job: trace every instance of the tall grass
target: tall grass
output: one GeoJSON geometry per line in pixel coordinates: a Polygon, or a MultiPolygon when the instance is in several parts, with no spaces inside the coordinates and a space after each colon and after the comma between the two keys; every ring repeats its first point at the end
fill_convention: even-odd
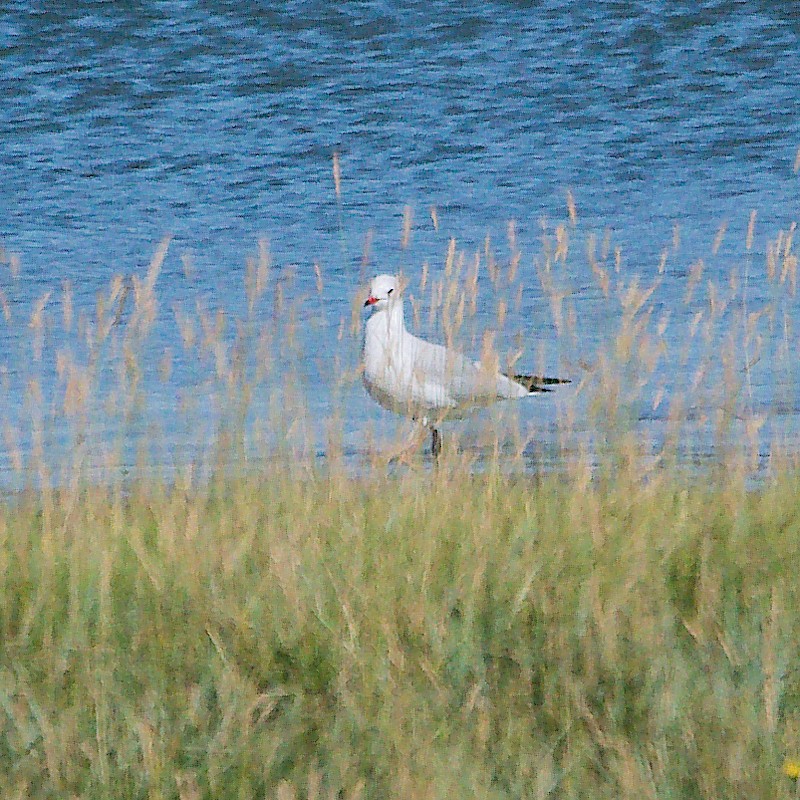
{"type": "MultiPolygon", "coordinates": [[[[3,797],[245,798],[794,797],[793,762],[800,758],[800,673],[798,669],[800,510],[792,409],[796,263],[790,230],[766,237],[760,266],[751,214],[745,248],[725,266],[724,227],[702,257],[683,258],[678,231],[648,271],[631,270],[611,234],[581,231],[575,198],[569,194],[565,221],[542,224],[536,250],[527,253],[514,223],[505,242],[467,250],[444,233],[445,222],[434,208],[429,221],[444,236],[441,264],[407,271],[408,324],[505,367],[564,373],[575,382],[533,416],[484,416],[452,433],[436,470],[422,454],[411,467],[385,465],[387,416],[352,428],[353,403],[360,402],[358,298],[346,308],[323,264],[303,275],[274,265],[265,243],[247,264],[242,299],[235,309],[216,308],[200,295],[169,303],[157,287],[170,242],[163,242],[143,276],[120,276],[87,308],[70,285],[48,290],[20,315],[24,261],[5,252],[12,273],[1,298],[9,341],[28,359],[7,362],[0,381],[7,402],[3,414],[7,495],[0,507],[0,788],[3,797]]],[[[407,209],[401,228],[406,264],[416,224],[407,209]]]]}
{"type": "Polygon", "coordinates": [[[797,581],[800,521],[796,479],[750,493],[735,475],[699,486],[694,475],[662,474],[644,485],[631,472],[593,481],[507,478],[494,471],[471,477],[443,466],[433,478],[417,472],[352,481],[339,472],[300,481],[280,469],[253,480],[227,480],[201,489],[140,483],[127,493],[96,488],[21,497],[0,516],[2,667],[0,671],[0,788],[6,797],[670,797],[789,797],[794,789],[782,772],[783,760],[800,752],[797,581]]]}

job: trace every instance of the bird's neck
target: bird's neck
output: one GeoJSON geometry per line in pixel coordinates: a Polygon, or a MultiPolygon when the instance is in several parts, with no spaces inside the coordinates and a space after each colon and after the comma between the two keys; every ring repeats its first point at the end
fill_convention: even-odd
{"type": "Polygon", "coordinates": [[[390,303],[387,307],[373,314],[367,325],[367,337],[374,336],[386,344],[387,340],[391,344],[399,345],[405,331],[403,301],[399,298],[390,303]]]}
{"type": "Polygon", "coordinates": [[[403,300],[399,298],[390,302],[386,310],[389,320],[388,325],[393,332],[401,332],[405,330],[404,319],[404,313],[403,300]]]}

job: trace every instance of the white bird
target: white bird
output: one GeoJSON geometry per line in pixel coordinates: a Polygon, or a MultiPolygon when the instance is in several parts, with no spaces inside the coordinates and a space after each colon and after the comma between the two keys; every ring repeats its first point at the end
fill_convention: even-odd
{"type": "Polygon", "coordinates": [[[373,312],[366,325],[364,348],[363,379],[368,393],[384,408],[421,422],[431,431],[431,453],[437,458],[441,448],[441,439],[436,425],[446,417],[455,418],[464,416],[476,407],[484,407],[503,399],[518,398],[549,391],[545,386],[570,382],[564,379],[520,375],[508,376],[480,362],[472,361],[451,348],[428,342],[410,333],[405,327],[403,301],[397,277],[379,274],[372,281],[364,307],[372,306],[373,312]]]}

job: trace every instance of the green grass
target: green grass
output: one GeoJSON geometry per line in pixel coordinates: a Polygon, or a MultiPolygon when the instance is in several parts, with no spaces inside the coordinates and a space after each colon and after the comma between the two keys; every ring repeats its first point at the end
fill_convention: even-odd
{"type": "Polygon", "coordinates": [[[797,265],[790,230],[765,241],[766,270],[752,262],[754,213],[743,253],[703,275],[704,260],[680,254],[678,234],[647,279],[627,271],[620,249],[580,231],[570,194],[568,223],[542,228],[541,247],[523,257],[510,224],[508,263],[489,246],[469,255],[448,238],[444,269],[426,267],[409,286],[409,316],[425,336],[459,342],[497,365],[525,364],[572,377],[571,394],[556,394],[557,427],[540,430],[492,424],[466,447],[448,434],[440,468],[388,468],[367,426],[356,456],[344,446],[348,399],[361,381],[356,365],[363,320],[355,297],[350,316],[323,294],[328,274],[316,264],[316,300],[290,267],[273,276],[265,242],[246,267],[245,302],[238,313],[215,312],[192,290],[171,310],[155,289],[169,241],[164,239],[143,276],[116,276],[93,308],[73,307],[71,286],[63,285],[60,310],[47,290],[24,319],[15,304],[31,292],[14,271],[2,319],[31,351],[19,376],[0,363],[7,403],[0,423],[7,479],[19,489],[0,502],[0,797],[333,800],[471,798],[789,798],[800,794],[791,773],[800,772],[800,581],[800,474],[791,416],[777,414],[796,397],[793,327],[797,265]],[[303,313],[317,315],[328,368],[323,389],[295,370],[319,356],[298,333],[303,313]],[[542,290],[516,335],[509,325],[523,313],[523,277],[542,290]],[[657,443],[638,422],[641,411],[662,415],[657,443]],[[167,348],[153,331],[174,319],[180,343],[167,348]],[[317,391],[331,400],[319,420],[307,400],[317,391]],[[533,476],[529,457],[544,453],[552,472],[533,476]],[[177,449],[163,428],[165,413],[187,447],[177,449]],[[190,376],[172,375],[173,358],[195,365],[190,376]],[[683,300],[669,290],[687,266],[683,300]],[[765,384],[778,387],[766,406],[757,397],[765,384]],[[491,286],[478,303],[479,276],[485,270],[491,286]],[[494,323],[477,310],[497,309],[494,323]]]}
{"type": "Polygon", "coordinates": [[[800,557],[800,480],[790,474],[750,492],[735,474],[653,473],[645,483],[626,473],[533,479],[488,474],[470,477],[446,462],[436,475],[418,471],[351,481],[341,474],[305,477],[274,471],[257,480],[231,480],[196,489],[138,485],[128,491],[88,488],[24,495],[0,507],[0,795],[11,798],[280,798],[792,797],[796,787],[783,773],[784,760],[800,755],[800,603],[797,574],[800,557]]]}

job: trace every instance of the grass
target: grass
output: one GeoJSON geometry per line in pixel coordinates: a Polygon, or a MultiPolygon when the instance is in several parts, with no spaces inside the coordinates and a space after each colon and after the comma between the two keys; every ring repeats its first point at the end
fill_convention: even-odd
{"type": "Polygon", "coordinates": [[[434,477],[418,473],[353,481],[338,473],[304,479],[277,471],[258,480],[212,483],[203,489],[137,484],[128,493],[91,487],[25,497],[0,509],[0,790],[4,797],[192,798],[197,797],[609,797],[791,797],[795,787],[781,766],[800,752],[799,600],[796,564],[800,555],[800,488],[793,478],[749,492],[735,475],[698,485],[694,477],[663,473],[643,484],[632,474],[616,473],[587,482],[555,477],[534,481],[489,473],[470,477],[445,465],[434,477]]]}
{"type": "MultiPolygon", "coordinates": [[[[564,223],[542,226],[539,249],[524,257],[515,224],[508,224],[508,254],[499,256],[489,237],[473,255],[447,236],[443,268],[424,266],[408,286],[408,324],[498,364],[572,376],[571,394],[553,396],[554,421],[532,431],[507,421],[460,443],[448,436],[440,467],[386,468],[367,428],[355,457],[342,424],[360,379],[354,363],[362,324],[357,301],[341,315],[325,294],[334,281],[318,263],[302,282],[295,267],[275,270],[265,242],[246,266],[242,301],[233,313],[189,294],[171,306],[156,291],[169,240],[162,242],[144,276],[117,276],[89,308],[68,284],[28,304],[18,256],[0,251],[12,275],[0,304],[18,360],[1,365],[3,474],[13,486],[0,505],[0,796],[12,798],[365,798],[794,798],[800,769],[800,597],[800,476],[796,448],[795,292],[794,226],[763,243],[764,268],[755,263],[755,213],[750,215],[744,253],[726,252],[724,224],[704,260],[682,256],[678,229],[647,277],[629,273],[611,234],[583,234],[572,194],[564,223]],[[328,418],[318,419],[319,396],[331,398],[328,418]],[[529,347],[529,330],[544,331],[541,346],[529,347]],[[321,358],[335,370],[304,371],[321,358]],[[529,468],[542,454],[548,470],[529,468]]],[[[408,258],[415,216],[404,212],[401,248],[408,258]]],[[[431,209],[435,233],[446,223],[431,209]]]]}

